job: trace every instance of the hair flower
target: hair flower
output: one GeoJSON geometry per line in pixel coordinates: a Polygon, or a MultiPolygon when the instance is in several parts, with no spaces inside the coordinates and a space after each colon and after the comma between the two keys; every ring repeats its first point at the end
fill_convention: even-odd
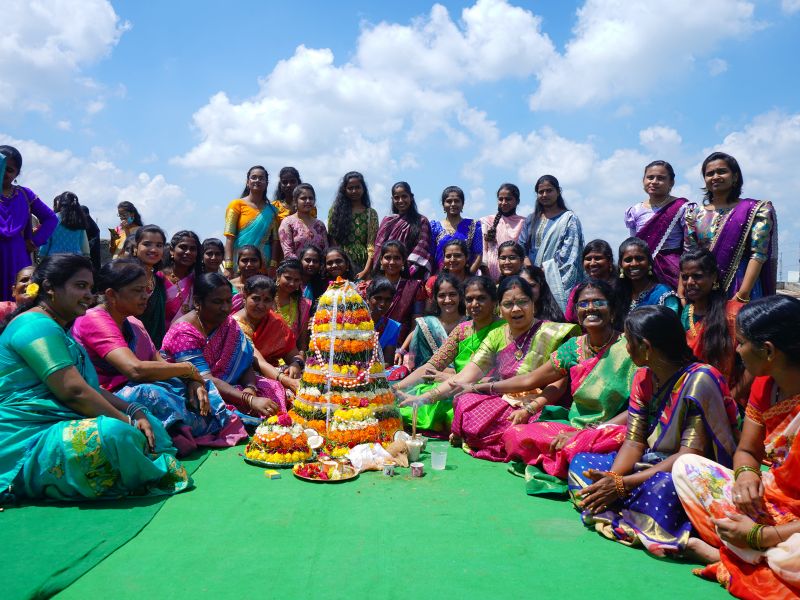
{"type": "Polygon", "coordinates": [[[25,289],[25,295],[26,295],[33,299],[37,297],[40,289],[40,286],[36,283],[29,283],[25,289]]]}

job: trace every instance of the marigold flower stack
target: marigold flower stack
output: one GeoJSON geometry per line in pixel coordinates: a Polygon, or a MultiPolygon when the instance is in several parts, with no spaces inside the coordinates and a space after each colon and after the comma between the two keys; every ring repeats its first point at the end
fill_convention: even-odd
{"type": "Polygon", "coordinates": [[[325,439],[325,451],[332,456],[342,456],[358,444],[371,442],[390,443],[395,433],[402,428],[402,421],[394,403],[395,398],[386,380],[382,353],[377,334],[367,306],[352,283],[338,278],[319,299],[318,308],[311,322],[311,336],[305,370],[290,414],[293,420],[320,433],[325,439]]]}

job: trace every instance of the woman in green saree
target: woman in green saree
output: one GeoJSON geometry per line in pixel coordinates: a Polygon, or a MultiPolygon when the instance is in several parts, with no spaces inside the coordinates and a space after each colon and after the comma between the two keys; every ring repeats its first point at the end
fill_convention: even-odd
{"type": "Polygon", "coordinates": [[[131,495],[164,495],[178,493],[192,485],[184,467],[175,458],[176,450],[162,424],[138,404],[126,402],[99,387],[96,372],[86,352],[67,331],[74,320],[85,313],[92,300],[93,276],[89,259],[81,256],[58,254],[44,259],[35,271],[27,292],[32,300],[17,309],[0,329],[0,503],[27,499],[80,500],[116,498],[131,495]]]}
{"type": "MultiPolygon", "coordinates": [[[[414,396],[421,395],[435,388],[438,384],[452,376],[454,367],[457,374],[468,362],[490,331],[506,323],[496,316],[497,292],[495,284],[486,276],[473,276],[464,283],[464,293],[467,314],[471,319],[456,326],[443,344],[426,363],[422,365],[393,387],[397,390],[403,390],[414,396]]],[[[453,401],[451,396],[429,404],[423,404],[418,407],[417,425],[419,429],[440,435],[448,435],[453,418],[453,401]]],[[[406,426],[411,423],[413,407],[406,406],[399,409],[406,426]]]]}
{"type": "MultiPolygon", "coordinates": [[[[624,338],[613,326],[616,308],[614,291],[606,281],[590,280],[577,285],[573,310],[584,332],[582,336],[569,339],[551,355],[550,360],[533,372],[496,383],[493,390],[507,394],[542,388],[567,376],[572,398],[569,408],[556,404],[545,404],[544,397],[535,399],[511,415],[513,424],[503,435],[502,440],[509,458],[525,464],[526,487],[529,494],[567,493],[566,478],[570,459],[579,452],[612,452],[618,449],[624,440],[627,409],[632,381],[636,368],[627,352],[624,338]]],[[[476,384],[475,389],[480,392],[487,384],[476,384]]]]}

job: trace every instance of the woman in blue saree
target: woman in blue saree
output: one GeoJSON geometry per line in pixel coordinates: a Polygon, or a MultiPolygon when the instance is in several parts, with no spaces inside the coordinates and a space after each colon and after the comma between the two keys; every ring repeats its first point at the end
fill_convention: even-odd
{"type": "Polygon", "coordinates": [[[631,360],[640,367],[633,380],[630,398],[626,438],[618,453],[603,454],[587,453],[577,454],[570,463],[568,478],[570,492],[582,514],[583,522],[608,538],[630,546],[640,544],[655,556],[681,555],[686,549],[692,526],[680,503],[671,474],[672,465],[681,455],[690,454],[705,456],[730,467],[736,446],[734,431],[737,415],[736,406],[720,373],[712,366],[697,362],[686,342],[683,328],[677,315],[664,306],[646,306],[633,311],[625,321],[625,336],[631,360]]]}
{"type": "Polygon", "coordinates": [[[434,269],[439,272],[443,267],[445,247],[454,240],[463,240],[468,250],[467,263],[468,275],[474,275],[478,270],[482,261],[483,243],[481,224],[479,220],[461,217],[465,202],[465,198],[463,190],[457,186],[449,186],[442,191],[442,204],[446,217],[441,221],[432,220],[430,224],[433,241],[435,248],[434,255],[434,269]]]}
{"type": "Polygon", "coordinates": [[[258,248],[269,267],[275,267],[273,250],[277,237],[277,211],[267,198],[268,173],[264,167],[256,165],[248,170],[245,186],[241,197],[230,202],[226,210],[224,231],[225,245],[223,267],[226,278],[232,278],[239,251],[244,245],[252,245],[258,248]]]}
{"type": "Polygon", "coordinates": [[[167,495],[186,490],[192,483],[185,469],[175,458],[176,452],[163,425],[138,404],[126,402],[99,387],[96,372],[85,351],[66,331],[75,318],[85,313],[92,300],[93,277],[89,258],[73,255],[55,255],[42,260],[27,291],[32,300],[18,308],[1,327],[0,338],[0,502],[30,499],[81,500],[117,498],[132,495],[167,495]]]}

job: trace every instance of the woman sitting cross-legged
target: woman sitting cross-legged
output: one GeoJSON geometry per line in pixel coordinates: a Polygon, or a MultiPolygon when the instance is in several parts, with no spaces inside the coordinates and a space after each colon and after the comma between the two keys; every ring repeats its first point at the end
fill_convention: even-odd
{"type": "Polygon", "coordinates": [[[175,458],[176,452],[164,427],[139,404],[125,402],[99,386],[96,372],[84,349],[69,335],[68,330],[75,318],[84,314],[92,301],[93,276],[90,259],[81,256],[57,254],[45,258],[36,269],[27,291],[29,299],[12,314],[12,320],[0,326],[0,463],[0,503],[28,499],[75,500],[124,497],[130,495],[168,495],[187,489],[192,483],[185,469],[175,458]]]}
{"type": "Polygon", "coordinates": [[[233,315],[245,335],[253,342],[258,369],[264,376],[277,381],[285,387],[297,391],[304,362],[297,348],[297,337],[281,317],[274,312],[274,302],[277,286],[271,278],[263,275],[256,275],[249,278],[242,289],[245,300],[244,308],[233,315]],[[278,368],[280,361],[284,361],[284,367],[278,368]]]}
{"type": "MultiPolygon", "coordinates": [[[[488,334],[493,330],[503,326],[505,322],[496,316],[497,296],[497,288],[493,281],[484,276],[472,276],[464,283],[464,291],[466,310],[470,320],[459,323],[450,333],[444,343],[425,364],[419,367],[405,378],[394,385],[395,390],[406,390],[413,396],[420,396],[433,389],[453,376],[452,365],[456,374],[463,370],[488,334]]],[[[453,398],[449,396],[418,406],[417,425],[418,429],[438,435],[448,436],[453,418],[453,398]]],[[[413,408],[409,406],[399,408],[407,426],[411,421],[413,408]]]]}
{"type": "Polygon", "coordinates": [[[77,319],[72,330],[73,337],[86,349],[99,377],[100,386],[129,402],[141,404],[159,419],[170,434],[180,455],[188,454],[199,446],[216,447],[232,446],[247,437],[242,421],[227,409],[225,404],[214,388],[207,385],[195,366],[190,362],[168,363],[160,356],[138,316],[146,309],[148,294],[145,269],[135,259],[117,259],[103,266],[97,278],[97,289],[104,294],[104,302],[77,319]]]}
{"type": "Polygon", "coordinates": [[[699,574],[721,582],[734,597],[751,599],[774,598],[796,598],[800,596],[800,494],[798,462],[800,455],[800,343],[797,333],[800,329],[800,300],[779,295],[762,298],[744,306],[737,316],[737,350],[749,372],[756,377],[752,387],[741,439],[733,459],[733,469],[700,456],[685,456],[675,462],[672,471],[679,497],[699,537],[688,540],[691,551],[709,565],[699,574]],[[761,463],[768,463],[770,470],[762,471],[761,463]]]}
{"type": "Polygon", "coordinates": [[[636,372],[631,392],[626,438],[618,453],[604,454],[580,453],[570,462],[569,487],[584,523],[609,538],[630,545],[641,543],[647,551],[658,556],[684,553],[691,529],[691,525],[677,497],[671,474],[672,465],[682,455],[712,456],[721,463],[730,465],[736,444],[734,433],[737,411],[724,379],[714,367],[697,362],[689,349],[677,314],[665,306],[645,306],[630,312],[625,323],[625,334],[631,359],[638,366],[645,367],[636,372]]]}
{"type": "Polygon", "coordinates": [[[216,273],[206,273],[196,279],[194,296],[195,308],[172,325],[166,335],[161,350],[165,358],[170,362],[192,361],[204,378],[212,382],[226,402],[238,409],[246,425],[253,426],[258,424],[261,418],[286,411],[285,390],[277,381],[259,377],[253,369],[254,357],[253,345],[230,314],[231,310],[231,287],[224,277],[216,273]]]}
{"type": "MultiPolygon", "coordinates": [[[[618,450],[624,440],[629,396],[636,367],[628,354],[624,337],[614,329],[616,301],[613,289],[606,281],[590,280],[577,285],[574,311],[585,334],[568,340],[551,355],[550,360],[532,372],[495,383],[494,393],[511,393],[544,388],[567,376],[572,399],[569,409],[557,404],[547,404],[544,398],[536,398],[511,414],[512,425],[503,435],[502,440],[509,458],[525,465],[526,490],[530,494],[567,493],[566,478],[570,460],[580,452],[609,452],[618,450]]],[[[484,383],[471,386],[475,392],[485,392],[489,385],[484,383]]]]}
{"type": "MultiPolygon", "coordinates": [[[[501,436],[511,424],[511,414],[521,403],[519,399],[506,398],[494,390],[495,382],[534,370],[548,360],[551,354],[569,338],[579,334],[578,325],[547,322],[537,320],[534,309],[534,295],[530,285],[518,276],[510,276],[503,279],[498,292],[501,317],[507,321],[506,325],[489,332],[470,362],[456,375],[420,396],[404,398],[400,406],[434,402],[450,396],[487,376],[493,381],[488,387],[488,394],[475,392],[461,394],[455,401],[452,426],[451,443],[464,446],[465,450],[477,458],[502,462],[508,460],[501,436]]],[[[554,401],[562,395],[563,388],[552,387],[543,391],[544,397],[554,401]]]]}

